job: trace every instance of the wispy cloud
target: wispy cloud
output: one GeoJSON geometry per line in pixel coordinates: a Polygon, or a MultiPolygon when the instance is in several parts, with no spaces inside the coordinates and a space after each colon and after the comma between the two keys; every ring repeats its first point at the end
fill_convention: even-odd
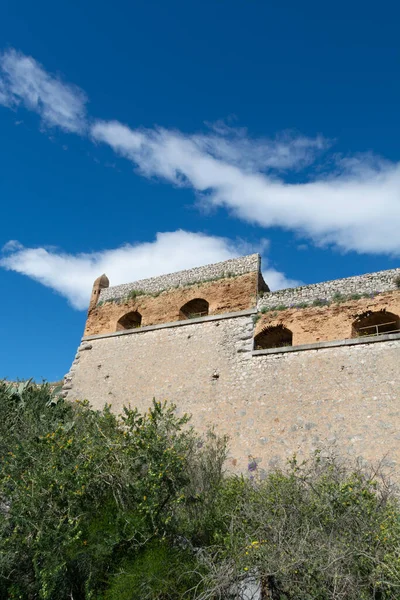
{"type": "Polygon", "coordinates": [[[77,133],[81,133],[85,130],[86,110],[85,106],[87,101],[85,93],[76,86],[62,82],[61,79],[46,72],[36,60],[13,49],[11,49],[0,55],[0,104],[10,107],[15,107],[22,103],[26,108],[37,113],[41,116],[43,124],[47,126],[56,126],[66,131],[77,133]]]}
{"type": "Polygon", "coordinates": [[[295,132],[282,132],[272,139],[268,138],[252,137],[246,128],[229,126],[223,120],[208,125],[211,131],[204,134],[196,134],[191,136],[193,143],[202,151],[220,160],[236,166],[246,171],[260,172],[300,170],[313,163],[319,155],[330,147],[331,142],[320,135],[314,138],[303,136],[295,132]]]}
{"type": "MultiPolygon", "coordinates": [[[[132,245],[128,244],[115,249],[110,249],[99,252],[74,255],[52,249],[40,248],[26,248],[14,240],[4,247],[0,267],[26,275],[66,297],[74,308],[81,309],[87,308],[91,287],[95,278],[104,272],[108,275],[111,285],[115,285],[229,259],[240,255],[250,248],[220,237],[211,236],[180,230],[172,232],[158,233],[154,241],[132,245]]],[[[288,287],[296,282],[284,278],[284,274],[272,268],[264,270],[264,276],[271,288],[288,287]]],[[[262,244],[259,250],[266,246],[262,244]]]]}
{"type": "MultiPolygon", "coordinates": [[[[92,140],[106,143],[117,153],[131,160],[137,172],[146,177],[157,177],[176,186],[192,187],[195,197],[210,205],[224,207],[237,218],[264,227],[280,227],[306,236],[317,245],[330,244],[347,251],[352,250],[363,253],[400,254],[400,165],[368,153],[338,158],[330,149],[331,142],[320,136],[312,138],[300,135],[282,134],[270,140],[251,137],[245,128],[234,128],[223,122],[214,123],[206,132],[190,134],[163,128],[131,128],[116,121],[98,121],[87,127],[92,140]],[[322,171],[314,161],[324,152],[329,170],[322,171]]],[[[10,49],[0,57],[0,103],[13,107],[19,103],[39,113],[45,123],[82,134],[87,122],[85,111],[86,96],[83,92],[46,72],[35,60],[10,49]]]]}
{"type": "Polygon", "coordinates": [[[143,175],[160,177],[175,185],[188,186],[203,194],[203,199],[213,205],[225,207],[240,219],[266,227],[276,226],[295,231],[309,237],[317,244],[333,244],[345,250],[376,253],[400,254],[400,164],[382,160],[368,154],[339,160],[335,157],[335,169],[330,173],[318,173],[301,183],[289,183],[278,173],[290,164],[294,167],[309,157],[315,149],[320,149],[325,145],[323,141],[305,139],[289,140],[285,152],[279,151],[274,162],[272,158],[273,142],[267,147],[264,140],[261,145],[240,135],[239,141],[223,137],[219,145],[213,135],[208,144],[204,136],[190,135],[160,128],[148,130],[130,128],[116,121],[100,122],[93,124],[91,131],[93,139],[109,144],[114,150],[132,161],[143,175]],[[241,151],[245,146],[250,147],[248,165],[241,151]],[[283,153],[285,160],[280,160],[283,153]]]}

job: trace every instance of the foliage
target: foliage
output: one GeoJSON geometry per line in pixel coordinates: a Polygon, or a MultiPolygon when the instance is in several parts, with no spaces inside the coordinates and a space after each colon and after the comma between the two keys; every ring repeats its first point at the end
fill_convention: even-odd
{"type": "Polygon", "coordinates": [[[187,416],[177,417],[172,406],[155,402],[146,414],[127,408],[119,419],[107,408],[94,412],[85,402],[70,404],[57,397],[48,384],[38,386],[30,381],[12,385],[0,382],[0,599],[45,600],[236,600],[252,582],[262,587],[264,600],[387,600],[400,597],[400,512],[397,495],[380,470],[370,471],[318,452],[308,461],[300,464],[294,456],[285,469],[259,474],[256,462],[249,478],[223,474],[227,440],[211,432],[200,438],[189,426],[187,416]]]}
{"type": "MultiPolygon", "coordinates": [[[[188,416],[176,417],[173,408],[155,402],[147,414],[141,416],[136,410],[126,409],[120,421],[107,407],[101,411],[92,411],[86,403],[67,404],[61,401],[52,404],[49,387],[30,384],[11,394],[7,385],[0,384],[0,454],[2,462],[0,472],[0,598],[86,599],[99,598],[109,579],[113,586],[118,586],[118,573],[128,562],[131,573],[136,569],[135,560],[144,561],[152,546],[157,549],[157,542],[175,544],[177,517],[185,500],[186,487],[192,489],[196,463],[206,460],[204,453],[211,450],[216,439],[200,448],[200,440],[187,425],[188,416]]],[[[177,546],[171,556],[176,563],[180,552],[186,556],[184,562],[188,563],[188,551],[177,546]]],[[[198,484],[196,494],[202,494],[198,484]]]]}
{"type": "Polygon", "coordinates": [[[119,298],[117,297],[112,297],[105,300],[100,300],[97,304],[98,308],[106,303],[114,303],[119,304],[127,303],[132,300],[134,300],[138,297],[144,295],[149,297],[156,298],[163,293],[172,289],[177,289],[181,287],[187,288],[188,287],[197,286],[208,283],[217,281],[228,278],[235,278],[240,276],[242,274],[236,274],[229,271],[217,276],[198,280],[194,280],[186,283],[177,284],[173,286],[166,287],[154,292],[152,292],[140,289],[133,289],[124,297],[119,298]]]}
{"type": "Polygon", "coordinates": [[[400,289],[400,275],[399,275],[394,278],[394,283],[397,288],[400,289]]]}
{"type": "MultiPolygon", "coordinates": [[[[259,312],[263,314],[270,313],[274,313],[278,311],[282,311],[290,309],[302,309],[312,307],[328,307],[332,302],[340,304],[352,300],[359,300],[363,298],[373,298],[381,292],[376,291],[369,293],[365,292],[363,293],[356,293],[345,295],[339,292],[336,292],[331,299],[325,298],[317,298],[312,301],[303,301],[291,304],[290,305],[284,304],[275,305],[270,307],[266,306],[261,307],[259,312]]],[[[399,278],[399,283],[397,287],[400,287],[400,275],[399,278]]],[[[300,287],[296,289],[298,290],[304,289],[300,287]]]]}
{"type": "Polygon", "coordinates": [[[128,294],[125,299],[125,301],[128,301],[134,299],[139,296],[144,295],[151,295],[151,294],[142,290],[138,289],[132,289],[128,294]]]}
{"type": "Polygon", "coordinates": [[[208,552],[207,560],[215,569],[209,568],[205,590],[200,596],[201,600],[232,597],[233,591],[251,577],[259,581],[264,591],[264,597],[276,600],[363,600],[372,599],[387,600],[400,597],[400,516],[397,498],[387,481],[380,479],[379,472],[368,472],[358,467],[350,468],[334,457],[321,458],[321,454],[317,452],[311,461],[299,464],[294,457],[286,470],[273,472],[263,481],[236,479],[225,480],[221,498],[221,507],[225,516],[225,526],[216,545],[208,552]],[[215,556],[220,558],[215,566],[215,556]]]}
{"type": "Polygon", "coordinates": [[[313,301],[312,306],[317,307],[329,306],[330,302],[326,299],[322,298],[318,298],[313,301]]]}

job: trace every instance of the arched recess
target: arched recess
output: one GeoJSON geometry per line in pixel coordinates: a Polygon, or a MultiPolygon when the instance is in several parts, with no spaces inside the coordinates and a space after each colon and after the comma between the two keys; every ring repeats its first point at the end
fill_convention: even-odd
{"type": "Polygon", "coordinates": [[[276,348],[288,346],[292,346],[292,342],[293,336],[292,332],[281,324],[274,326],[266,326],[254,337],[254,346],[256,350],[261,349],[276,348]]]}
{"type": "Polygon", "coordinates": [[[368,311],[358,316],[352,325],[352,337],[359,337],[399,332],[400,326],[400,321],[399,316],[383,309],[379,311],[368,311]]]}
{"type": "Polygon", "coordinates": [[[181,320],[193,318],[197,318],[205,316],[209,314],[209,303],[205,299],[199,298],[195,298],[185,304],[181,307],[179,315],[181,320]]]}
{"type": "Polygon", "coordinates": [[[117,325],[117,331],[130,329],[137,328],[141,326],[142,316],[138,311],[133,311],[124,315],[118,320],[117,325]]]}

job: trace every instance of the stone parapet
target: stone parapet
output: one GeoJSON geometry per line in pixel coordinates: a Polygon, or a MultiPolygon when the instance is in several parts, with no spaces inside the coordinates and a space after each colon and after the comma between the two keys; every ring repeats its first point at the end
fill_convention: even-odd
{"type": "Polygon", "coordinates": [[[391,291],[397,289],[396,279],[400,276],[400,268],[393,269],[335,280],[293,288],[285,289],[263,294],[262,298],[259,298],[257,307],[260,311],[263,307],[268,308],[284,305],[288,307],[301,303],[310,303],[316,300],[330,300],[334,299],[335,295],[349,296],[353,294],[375,294],[381,292],[391,291]]]}
{"type": "Polygon", "coordinates": [[[252,272],[258,272],[260,268],[260,254],[253,254],[242,257],[228,260],[221,262],[151,278],[136,281],[129,283],[102,289],[99,298],[103,302],[113,299],[118,299],[127,297],[130,292],[137,290],[150,294],[159,292],[173,288],[225,277],[236,276],[252,272]]]}

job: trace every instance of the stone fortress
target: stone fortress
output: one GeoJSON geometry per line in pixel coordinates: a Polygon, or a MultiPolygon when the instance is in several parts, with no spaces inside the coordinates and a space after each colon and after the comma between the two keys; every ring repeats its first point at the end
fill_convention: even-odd
{"type": "Polygon", "coordinates": [[[94,408],[101,408],[108,402],[117,413],[126,403],[146,411],[153,398],[176,403],[178,414],[191,413],[193,425],[200,431],[214,425],[218,432],[230,436],[228,468],[235,471],[256,471],[262,476],[264,471],[281,464],[295,453],[301,458],[317,448],[334,445],[340,453],[374,462],[379,460],[396,469],[400,460],[400,268],[328,282],[272,292],[261,275],[259,254],[255,254],[210,265],[112,287],[104,274],[94,282],[84,335],[70,371],[65,378],[63,394],[67,399],[88,399],[94,408]]]}

